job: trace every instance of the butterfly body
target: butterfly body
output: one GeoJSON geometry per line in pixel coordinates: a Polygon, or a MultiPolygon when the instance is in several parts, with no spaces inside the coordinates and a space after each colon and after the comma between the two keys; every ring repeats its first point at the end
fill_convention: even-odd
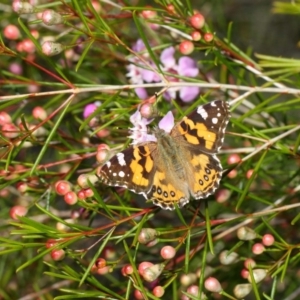
{"type": "Polygon", "coordinates": [[[205,198],[214,192],[219,185],[222,173],[222,167],[216,155],[223,142],[225,129],[229,119],[228,103],[222,101],[214,101],[208,104],[201,106],[174,126],[170,133],[158,127],[154,131],[157,142],[147,142],[132,146],[114,156],[103,166],[98,174],[102,182],[114,186],[123,186],[139,194],[143,194],[146,198],[151,200],[157,205],[165,209],[174,209],[176,204],[181,207],[188,203],[191,197],[198,199],[205,198]]]}

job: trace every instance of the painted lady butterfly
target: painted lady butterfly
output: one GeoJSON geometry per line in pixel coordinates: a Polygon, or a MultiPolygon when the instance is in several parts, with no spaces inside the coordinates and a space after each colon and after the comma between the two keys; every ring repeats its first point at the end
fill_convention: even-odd
{"type": "Polygon", "coordinates": [[[149,199],[162,208],[173,210],[177,204],[180,208],[189,202],[190,197],[197,199],[205,198],[214,193],[218,187],[222,173],[222,167],[216,155],[223,143],[225,130],[229,120],[229,105],[224,101],[217,100],[201,106],[172,127],[170,134],[157,127],[154,132],[157,142],[150,141],[132,146],[117,154],[102,166],[98,175],[102,182],[109,185],[124,187],[149,199]]]}

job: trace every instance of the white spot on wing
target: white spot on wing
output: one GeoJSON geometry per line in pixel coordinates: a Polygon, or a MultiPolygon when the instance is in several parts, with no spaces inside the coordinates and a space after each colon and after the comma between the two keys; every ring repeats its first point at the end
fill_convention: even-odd
{"type": "Polygon", "coordinates": [[[118,175],[114,172],[113,175],[114,176],[118,175]]]}
{"type": "Polygon", "coordinates": [[[217,124],[218,122],[218,118],[212,118],[212,122],[213,124],[217,124]]]}
{"type": "Polygon", "coordinates": [[[121,166],[126,166],[126,163],[124,157],[124,153],[121,152],[116,155],[119,163],[121,166]]]}
{"type": "Polygon", "coordinates": [[[214,107],[216,107],[217,106],[215,102],[215,101],[211,102],[210,101],[210,105],[214,107]]]}
{"type": "Polygon", "coordinates": [[[106,164],[106,165],[109,169],[111,165],[111,162],[109,160],[106,164]]]}
{"type": "Polygon", "coordinates": [[[122,171],[119,172],[119,177],[125,177],[125,173],[122,171]]]}
{"type": "Polygon", "coordinates": [[[200,114],[201,117],[205,120],[207,119],[208,115],[207,111],[201,106],[199,106],[197,110],[197,113],[200,114]]]}

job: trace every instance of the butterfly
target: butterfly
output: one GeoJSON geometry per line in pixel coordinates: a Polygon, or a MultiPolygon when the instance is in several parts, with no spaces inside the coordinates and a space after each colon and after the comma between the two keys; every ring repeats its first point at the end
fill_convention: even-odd
{"type": "Polygon", "coordinates": [[[205,198],[214,193],[219,185],[222,174],[222,166],[216,155],[223,144],[225,131],[230,115],[228,102],[217,100],[200,106],[179,122],[168,132],[160,128],[155,128],[153,133],[156,141],[148,141],[134,145],[118,153],[103,165],[97,175],[102,183],[112,186],[124,187],[138,194],[142,194],[147,199],[152,200],[154,204],[164,209],[174,210],[175,206],[181,207],[188,203],[191,197],[195,199],[205,198]]]}

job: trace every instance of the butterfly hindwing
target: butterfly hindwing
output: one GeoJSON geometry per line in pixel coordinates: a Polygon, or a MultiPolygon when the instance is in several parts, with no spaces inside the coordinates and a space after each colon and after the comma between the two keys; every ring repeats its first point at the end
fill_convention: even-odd
{"type": "Polygon", "coordinates": [[[193,167],[194,177],[194,181],[190,185],[190,192],[193,198],[198,199],[205,198],[214,193],[217,188],[218,188],[222,173],[222,167],[218,158],[214,155],[209,155],[205,153],[200,154],[194,154],[191,160],[191,164],[193,167]]]}
{"type": "Polygon", "coordinates": [[[188,190],[187,185],[175,186],[171,181],[166,178],[166,174],[164,171],[157,169],[155,173],[154,172],[153,182],[152,186],[147,195],[147,198],[153,201],[157,205],[165,209],[175,209],[175,204],[181,207],[186,204],[189,200],[189,194],[188,190]]]}

